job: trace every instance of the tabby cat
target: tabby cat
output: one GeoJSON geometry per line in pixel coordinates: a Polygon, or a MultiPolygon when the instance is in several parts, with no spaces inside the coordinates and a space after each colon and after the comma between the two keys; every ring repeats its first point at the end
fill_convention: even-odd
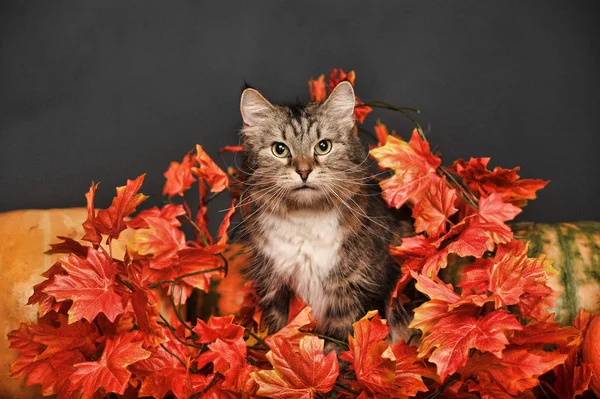
{"type": "Polygon", "coordinates": [[[354,322],[364,316],[368,310],[378,310],[400,337],[407,339],[405,326],[408,316],[399,303],[394,304],[394,311],[390,311],[390,298],[400,273],[400,266],[390,258],[388,248],[390,243],[398,244],[405,226],[381,198],[379,187],[368,170],[368,158],[355,129],[354,115],[355,97],[353,88],[349,82],[340,82],[323,104],[311,103],[305,106],[280,106],[271,104],[256,89],[248,88],[242,93],[240,107],[244,125],[242,130],[244,154],[245,191],[242,203],[244,228],[252,250],[252,261],[246,271],[247,277],[254,282],[265,322],[271,333],[287,325],[290,299],[294,294],[310,305],[318,325],[316,331],[346,341],[354,322]]]}

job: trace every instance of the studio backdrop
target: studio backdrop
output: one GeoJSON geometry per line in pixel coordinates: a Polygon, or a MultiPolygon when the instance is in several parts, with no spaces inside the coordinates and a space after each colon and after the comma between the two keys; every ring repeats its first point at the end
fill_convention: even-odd
{"type": "MultiPolygon", "coordinates": [[[[491,166],[521,166],[521,176],[552,181],[525,210],[520,220],[552,222],[600,219],[599,201],[600,195],[600,4],[595,1],[484,2],[480,1],[292,2],[268,1],[3,1],[0,6],[0,210],[85,206],[84,194],[93,180],[100,182],[96,206],[108,206],[115,187],[147,171],[143,192],[151,196],[147,205],[160,204],[164,172],[171,160],[178,160],[198,142],[218,161],[217,151],[223,146],[239,144],[239,95],[244,82],[249,82],[273,102],[308,100],[307,79],[328,73],[335,67],[356,71],[356,93],[362,100],[381,100],[422,110],[418,117],[432,146],[448,164],[459,158],[491,156],[491,166]]],[[[396,114],[379,110],[368,116],[365,126],[370,129],[378,118],[407,139],[413,124],[396,114]]],[[[228,156],[220,165],[236,161],[228,156]]]]}

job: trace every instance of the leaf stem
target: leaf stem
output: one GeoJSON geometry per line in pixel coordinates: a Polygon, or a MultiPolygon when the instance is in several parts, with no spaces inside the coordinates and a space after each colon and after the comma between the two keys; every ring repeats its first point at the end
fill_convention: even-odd
{"type": "Polygon", "coordinates": [[[224,266],[220,266],[218,267],[189,273],[179,276],[173,280],[161,280],[151,284],[147,286],[150,288],[155,288],[163,284],[170,284],[175,283],[184,278],[190,277],[201,274],[208,273],[221,270],[225,270],[224,266]]]}
{"type": "Polygon", "coordinates": [[[187,367],[184,361],[177,355],[171,351],[162,343],[159,345],[168,353],[174,357],[181,363],[183,367],[187,369],[187,367]]]}
{"type": "Polygon", "coordinates": [[[337,388],[342,391],[355,395],[359,395],[361,393],[359,392],[354,390],[349,387],[347,387],[340,382],[338,380],[336,383],[335,381],[334,387],[337,388]]]}
{"type": "Polygon", "coordinates": [[[262,345],[266,348],[270,350],[270,348],[264,341],[264,340],[257,335],[248,328],[246,327],[244,327],[245,331],[249,333],[250,337],[251,336],[262,345]]]}
{"type": "Polygon", "coordinates": [[[434,399],[438,397],[443,394],[443,393],[451,384],[455,382],[455,380],[459,377],[458,373],[454,373],[450,378],[448,378],[444,384],[440,386],[437,390],[426,397],[425,399],[434,399]]]}
{"type": "Polygon", "coordinates": [[[163,325],[168,328],[171,333],[178,342],[186,346],[187,346],[199,349],[203,349],[204,345],[191,344],[183,340],[176,334],[175,329],[166,319],[162,314],[159,314],[159,318],[160,317],[162,321],[162,325],[163,325]]]}

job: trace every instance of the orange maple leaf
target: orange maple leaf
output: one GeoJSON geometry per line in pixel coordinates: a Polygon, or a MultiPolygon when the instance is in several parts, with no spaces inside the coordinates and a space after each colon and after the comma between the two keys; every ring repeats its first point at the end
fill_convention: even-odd
{"type": "Polygon", "coordinates": [[[73,304],[68,311],[70,323],[83,319],[93,322],[95,317],[100,313],[104,313],[110,321],[114,321],[117,316],[125,311],[122,298],[118,291],[116,279],[116,264],[106,252],[89,248],[86,259],[73,254],[60,260],[62,267],[67,273],[66,275],[56,274],[54,280],[44,288],[43,292],[53,296],[58,302],[72,300],[73,304]]]}
{"type": "Polygon", "coordinates": [[[113,392],[119,394],[123,394],[128,385],[131,374],[127,367],[136,362],[150,357],[152,353],[142,348],[142,342],[134,342],[138,332],[131,332],[118,335],[113,339],[107,338],[106,345],[101,357],[98,361],[78,363],[74,367],[75,369],[69,378],[71,390],[80,392],[83,399],[92,398],[97,391],[102,387],[106,393],[113,392]]]}
{"type": "Polygon", "coordinates": [[[229,180],[227,174],[220,168],[216,164],[206,153],[201,145],[196,145],[196,155],[195,159],[200,166],[192,168],[193,174],[205,180],[210,187],[211,192],[220,192],[226,189],[229,184],[229,180]]]}
{"type": "Polygon", "coordinates": [[[433,186],[438,184],[441,177],[435,172],[441,162],[440,158],[431,154],[428,143],[421,138],[415,129],[409,143],[394,136],[389,136],[385,145],[373,149],[369,152],[378,162],[380,167],[392,169],[395,173],[393,176],[380,182],[383,192],[383,196],[390,206],[399,208],[408,201],[415,203],[420,201],[425,193],[433,186]]]}
{"type": "Polygon", "coordinates": [[[168,170],[164,174],[166,181],[163,190],[163,195],[168,195],[170,198],[176,195],[182,196],[185,191],[189,189],[196,180],[192,174],[193,160],[194,159],[192,154],[186,154],[181,163],[173,161],[170,165],[168,170]]]}
{"type": "Polygon", "coordinates": [[[257,394],[277,399],[313,399],[316,393],[326,393],[332,389],[339,373],[339,368],[336,353],[332,352],[327,355],[323,354],[324,340],[308,334],[299,340],[298,351],[288,340],[276,339],[271,340],[271,349],[266,356],[274,370],[263,370],[251,373],[251,377],[258,383],[259,387],[257,394]]]}

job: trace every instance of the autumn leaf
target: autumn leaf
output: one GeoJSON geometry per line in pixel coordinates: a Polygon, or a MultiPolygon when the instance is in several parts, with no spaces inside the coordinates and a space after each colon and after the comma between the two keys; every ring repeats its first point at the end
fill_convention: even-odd
{"type": "Polygon", "coordinates": [[[387,341],[389,330],[376,311],[372,311],[353,325],[354,333],[348,340],[349,350],[342,353],[340,359],[350,362],[355,373],[357,382],[362,387],[367,389],[372,393],[376,393],[393,395],[397,389],[397,385],[395,381],[396,371],[395,359],[387,341]]]}
{"type": "Polygon", "coordinates": [[[350,71],[349,73],[345,73],[342,69],[334,68],[329,76],[328,87],[328,92],[331,93],[336,86],[343,81],[348,81],[354,87],[356,75],[354,71],[350,71]]]}
{"type": "Polygon", "coordinates": [[[481,196],[485,196],[496,193],[501,193],[504,201],[522,207],[526,205],[528,199],[536,199],[536,192],[547,185],[548,181],[528,179],[520,179],[518,173],[519,167],[509,170],[496,167],[491,172],[486,168],[491,158],[471,158],[468,163],[461,159],[455,162],[449,171],[461,177],[467,186],[474,192],[481,196]]]}
{"type": "Polygon", "coordinates": [[[514,331],[522,328],[515,316],[503,310],[497,310],[479,318],[462,313],[450,314],[437,322],[423,338],[419,347],[419,354],[421,358],[428,356],[428,360],[437,365],[437,373],[442,381],[466,364],[470,349],[474,348],[484,352],[489,352],[498,357],[503,357],[502,352],[509,343],[505,333],[509,331],[514,331]]]}
{"type": "Polygon", "coordinates": [[[241,145],[235,146],[227,145],[225,146],[219,150],[219,153],[228,152],[234,153],[243,152],[243,146],[241,145]]]}
{"type": "Polygon", "coordinates": [[[530,322],[529,324],[525,325],[521,331],[516,331],[510,339],[511,343],[519,345],[527,346],[531,348],[543,349],[545,345],[552,345],[557,347],[564,352],[578,347],[582,340],[582,335],[580,331],[575,328],[568,326],[561,329],[560,323],[552,321],[555,315],[551,314],[544,320],[530,322]]]}
{"type": "MultiPolygon", "coordinates": [[[[311,331],[317,326],[312,314],[312,310],[310,306],[306,306],[285,326],[274,334],[265,338],[265,342],[269,345],[272,345],[271,341],[285,340],[289,342],[297,341],[306,334],[299,330],[311,331]]],[[[274,341],[273,345],[276,344],[274,341]]]]}
{"type": "Polygon", "coordinates": [[[446,227],[449,217],[456,213],[458,210],[454,205],[457,199],[456,191],[448,187],[445,178],[438,181],[437,185],[432,185],[428,191],[424,194],[422,200],[415,204],[413,210],[413,218],[415,218],[415,233],[426,232],[429,237],[436,238],[445,233],[447,229],[446,227]]]}
{"type": "Polygon", "coordinates": [[[54,276],[58,274],[65,275],[67,274],[60,264],[60,262],[55,262],[42,276],[47,277],[42,282],[33,286],[33,293],[28,300],[27,305],[38,304],[38,316],[42,317],[52,311],[58,312],[66,303],[60,303],[56,301],[55,297],[44,292],[45,288],[54,283],[54,276]]]}
{"type": "Polygon", "coordinates": [[[186,215],[186,211],[182,205],[167,204],[160,209],[157,207],[150,208],[139,213],[132,219],[126,222],[127,227],[134,229],[149,228],[148,222],[144,220],[147,217],[161,218],[166,221],[174,227],[180,227],[181,223],[178,217],[186,215]]]}
{"type": "Polygon", "coordinates": [[[197,323],[193,330],[200,337],[195,341],[202,344],[214,342],[219,339],[228,344],[232,343],[243,337],[244,331],[243,327],[233,323],[234,316],[221,317],[211,316],[207,323],[200,319],[197,319],[197,323]]]}
{"type": "Polygon", "coordinates": [[[311,100],[313,102],[321,102],[325,99],[327,95],[325,85],[324,75],[322,73],[317,80],[310,79],[308,82],[311,100]]]}
{"type": "Polygon", "coordinates": [[[553,371],[555,379],[554,388],[560,399],[572,399],[586,391],[587,391],[593,374],[593,364],[582,362],[579,350],[572,350],[563,364],[559,364],[553,371]]]}
{"type": "Polygon", "coordinates": [[[158,347],[154,353],[146,359],[138,361],[130,367],[131,371],[135,373],[142,381],[139,393],[140,397],[150,396],[156,398],[164,398],[170,390],[177,399],[186,399],[190,397],[195,393],[202,392],[208,383],[209,379],[207,376],[190,372],[191,361],[190,356],[178,343],[171,342],[167,342],[162,346],[158,347]],[[173,354],[177,355],[186,364],[182,364],[173,354]]]}
{"type": "Polygon", "coordinates": [[[356,97],[356,101],[354,111],[354,118],[357,122],[361,124],[365,122],[364,121],[367,115],[372,112],[373,109],[369,106],[365,105],[362,101],[357,98],[356,97]]]}
{"type": "Polygon", "coordinates": [[[162,218],[148,216],[143,219],[148,226],[147,228],[137,229],[132,240],[129,244],[129,249],[142,256],[150,255],[150,267],[154,269],[163,269],[171,267],[177,256],[178,252],[186,247],[186,240],[183,232],[168,221],[162,218]]]}
{"type": "Polygon", "coordinates": [[[72,300],[73,304],[68,311],[70,323],[83,319],[93,322],[95,317],[100,313],[104,313],[110,321],[114,321],[116,317],[124,311],[122,299],[117,290],[115,277],[116,273],[116,265],[107,253],[90,248],[85,259],[75,255],[60,259],[60,262],[67,275],[56,274],[54,280],[44,288],[43,292],[53,296],[58,301],[72,300]]]}
{"type": "Polygon", "coordinates": [[[94,354],[97,348],[98,343],[102,340],[97,328],[94,324],[82,320],[69,324],[65,315],[57,314],[57,320],[53,323],[43,323],[34,325],[29,328],[32,338],[32,342],[38,343],[44,345],[44,349],[33,359],[37,361],[51,357],[60,352],[64,352],[77,349],[86,356],[90,356],[94,354]]]}
{"type": "MultiPolygon", "coordinates": [[[[377,147],[379,147],[385,145],[387,141],[387,139],[390,134],[387,129],[386,125],[385,125],[379,121],[378,120],[374,127],[375,133],[378,140],[377,147]]],[[[391,133],[394,134],[394,132],[391,133]]]]}
{"type": "Polygon", "coordinates": [[[266,355],[274,370],[263,370],[251,373],[251,377],[259,384],[257,395],[270,397],[276,399],[286,398],[293,399],[307,399],[314,398],[316,393],[326,393],[332,389],[339,372],[339,368],[336,353],[332,352],[325,356],[323,352],[324,340],[308,335],[300,339],[298,351],[294,350],[292,345],[289,341],[281,339],[272,340],[271,349],[266,355]]]}
{"type": "Polygon", "coordinates": [[[251,373],[259,370],[258,368],[248,364],[246,360],[247,350],[243,337],[240,336],[234,340],[230,340],[226,342],[218,338],[215,342],[209,345],[209,348],[217,355],[214,361],[214,370],[224,376],[225,378],[221,385],[225,389],[235,392],[243,392],[247,394],[254,394],[259,387],[251,377],[251,373]]]}
{"type": "Polygon", "coordinates": [[[466,378],[470,376],[474,376],[481,381],[488,381],[488,383],[496,385],[504,390],[511,395],[517,395],[520,393],[539,385],[539,376],[554,368],[556,366],[564,362],[567,356],[556,352],[549,352],[530,350],[520,347],[510,347],[502,352],[502,359],[490,353],[481,354],[477,353],[470,357],[466,366],[460,371],[462,378],[466,378]]]}
{"type": "Polygon", "coordinates": [[[384,198],[390,206],[399,208],[408,201],[418,202],[427,190],[438,183],[441,178],[435,171],[442,161],[438,158],[431,154],[428,143],[421,138],[415,129],[411,139],[408,143],[394,136],[389,136],[385,145],[373,149],[369,152],[378,162],[380,167],[392,169],[395,173],[393,176],[380,182],[384,198]]]}
{"type": "Polygon", "coordinates": [[[230,207],[225,215],[217,233],[219,238],[217,245],[225,245],[229,239],[227,234],[231,223],[231,218],[236,211],[236,199],[233,199],[230,207]]]}
{"type": "Polygon", "coordinates": [[[96,361],[79,363],[74,366],[75,370],[71,375],[69,379],[70,385],[70,389],[74,391],[81,390],[82,398],[92,398],[95,393],[102,387],[107,394],[113,392],[119,394],[123,394],[128,384],[132,373],[126,368],[136,362],[147,358],[151,356],[151,352],[143,349],[141,342],[133,342],[137,334],[136,332],[131,332],[118,335],[113,339],[107,338],[106,345],[100,359],[96,361]]]}
{"type": "Polygon", "coordinates": [[[407,345],[405,342],[401,341],[392,346],[391,349],[394,355],[396,364],[395,378],[395,382],[398,386],[398,394],[406,396],[414,396],[419,392],[428,392],[427,386],[424,383],[422,377],[434,378],[431,372],[418,357],[417,348],[407,345]]]}
{"type": "Polygon", "coordinates": [[[527,246],[519,241],[513,240],[508,244],[499,246],[494,257],[480,260],[465,268],[463,279],[459,285],[464,289],[476,289],[480,291],[484,289],[491,293],[489,298],[495,302],[496,309],[504,306],[518,304],[521,296],[527,292],[533,286],[546,283],[552,271],[549,262],[542,258],[527,258],[527,246]]]}
{"type": "Polygon", "coordinates": [[[171,162],[168,170],[164,174],[166,181],[163,190],[163,195],[167,195],[171,198],[176,195],[182,196],[185,191],[189,189],[196,180],[192,174],[191,168],[193,167],[193,154],[186,154],[181,163],[175,162],[176,161],[171,162]]]}
{"type": "Polygon", "coordinates": [[[63,241],[59,243],[50,244],[51,249],[44,253],[50,255],[55,254],[75,254],[80,256],[85,257],[87,253],[88,247],[81,244],[77,241],[71,238],[63,236],[58,236],[57,238],[63,241]]]}
{"type": "Polygon", "coordinates": [[[208,155],[200,145],[196,145],[196,157],[195,159],[199,166],[192,169],[193,174],[205,180],[209,184],[211,192],[220,192],[224,190],[228,187],[229,181],[227,174],[220,168],[216,164],[208,155]]]}

